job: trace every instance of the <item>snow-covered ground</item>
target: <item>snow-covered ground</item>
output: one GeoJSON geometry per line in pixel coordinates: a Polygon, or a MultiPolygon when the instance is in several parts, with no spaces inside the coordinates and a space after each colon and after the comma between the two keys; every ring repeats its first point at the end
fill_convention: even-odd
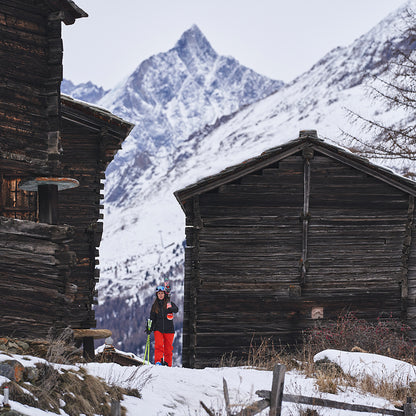
{"type": "MultiPolygon", "coordinates": [[[[227,381],[230,399],[234,411],[246,406],[260,398],[254,393],[258,390],[271,390],[272,372],[245,367],[192,369],[146,365],[139,367],[123,367],[117,364],[107,363],[90,363],[78,366],[85,368],[89,374],[102,378],[109,384],[123,387],[138,388],[141,392],[142,398],[126,396],[121,404],[127,409],[127,415],[134,416],[201,416],[207,414],[200,404],[200,400],[220,415],[226,415],[223,394],[223,378],[227,381]]],[[[368,374],[378,380],[385,380],[406,386],[410,382],[416,380],[416,367],[401,361],[373,354],[327,350],[315,355],[315,361],[326,357],[340,365],[344,371],[358,378],[368,374]]],[[[308,378],[296,371],[286,372],[284,394],[291,394],[327,398],[327,399],[384,408],[393,408],[393,405],[383,398],[361,393],[355,389],[343,387],[336,395],[319,392],[314,378],[308,378]]],[[[55,413],[47,412],[10,401],[12,409],[30,416],[51,416],[55,413]]],[[[356,412],[315,407],[321,416],[364,416],[370,413],[356,412]]],[[[302,405],[283,402],[282,416],[298,416],[302,405]]],[[[13,359],[17,360],[27,367],[41,360],[36,358],[13,355],[13,359]]],[[[11,359],[9,355],[0,354],[0,362],[11,359]]],[[[8,380],[4,377],[0,377],[1,384],[8,380]]],[[[259,414],[268,415],[268,408],[259,414]]],[[[3,402],[2,390],[0,392],[0,402],[3,402]]],[[[61,409],[61,415],[66,416],[65,412],[61,409]]]]}

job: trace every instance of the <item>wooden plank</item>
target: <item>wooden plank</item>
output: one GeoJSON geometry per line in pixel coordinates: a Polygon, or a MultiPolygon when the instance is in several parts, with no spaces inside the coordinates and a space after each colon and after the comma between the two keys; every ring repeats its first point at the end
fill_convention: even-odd
{"type": "MultiPolygon", "coordinates": [[[[352,404],[325,399],[317,397],[311,397],[299,395],[283,394],[283,401],[302,404],[317,406],[328,407],[336,409],[347,410],[359,412],[363,412],[381,414],[385,415],[400,416],[404,416],[404,412],[402,410],[378,408],[373,406],[362,405],[356,404],[352,404]]],[[[255,392],[259,397],[263,397],[267,400],[270,400],[271,392],[266,390],[260,390],[255,392]]]]}
{"type": "Polygon", "coordinates": [[[74,338],[76,339],[79,338],[90,337],[94,339],[100,339],[107,338],[112,336],[112,332],[110,330],[106,329],[73,329],[74,338]]]}
{"type": "Polygon", "coordinates": [[[308,235],[310,215],[310,200],[311,178],[311,160],[313,157],[313,151],[306,147],[303,151],[304,162],[303,165],[304,170],[303,187],[303,201],[302,224],[302,251],[300,261],[300,274],[299,281],[301,288],[305,283],[308,266],[308,235]]]}
{"type": "Polygon", "coordinates": [[[412,397],[407,397],[407,401],[404,405],[404,416],[414,416],[416,413],[416,407],[414,403],[412,403],[412,397]]]}
{"type": "Polygon", "coordinates": [[[285,365],[280,365],[278,364],[274,367],[273,372],[272,387],[270,397],[270,409],[269,416],[281,416],[282,403],[284,384],[285,373],[286,369],[285,365]]]}
{"type": "Polygon", "coordinates": [[[264,400],[260,400],[255,402],[243,409],[241,411],[234,415],[235,416],[253,416],[268,408],[270,405],[270,401],[265,399],[264,400]]]}
{"type": "Polygon", "coordinates": [[[200,401],[200,403],[203,408],[208,414],[210,416],[215,416],[215,414],[203,403],[205,402],[200,401]]]}
{"type": "Polygon", "coordinates": [[[227,416],[231,416],[231,410],[229,396],[228,387],[225,378],[223,378],[223,389],[225,404],[226,412],[227,416]]]}

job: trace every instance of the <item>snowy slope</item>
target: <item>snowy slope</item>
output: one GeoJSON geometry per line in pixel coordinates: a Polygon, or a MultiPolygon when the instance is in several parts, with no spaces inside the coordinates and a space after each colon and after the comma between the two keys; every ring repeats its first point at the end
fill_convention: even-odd
{"type": "MultiPolygon", "coordinates": [[[[271,390],[272,380],[272,372],[247,367],[191,369],[146,365],[139,367],[124,367],[111,363],[91,363],[68,366],[54,365],[57,369],[71,369],[76,372],[80,368],[86,369],[89,374],[99,377],[109,384],[126,388],[139,389],[142,398],[125,396],[121,403],[126,409],[126,416],[144,415],[149,416],[162,416],[207,415],[200,404],[200,400],[218,414],[225,414],[225,406],[223,392],[223,378],[227,382],[232,410],[237,411],[258,400],[256,390],[271,390]]],[[[326,357],[341,366],[345,373],[357,379],[370,376],[375,383],[393,383],[398,387],[405,387],[415,381],[416,367],[404,362],[373,354],[355,353],[333,350],[325,350],[315,356],[315,361],[326,357]]],[[[308,378],[296,371],[288,371],[285,376],[284,394],[291,394],[322,398],[337,401],[377,407],[387,409],[395,409],[387,399],[360,392],[357,388],[339,386],[337,394],[321,393],[314,378],[308,378]]],[[[283,401],[282,416],[292,416],[300,414],[300,409],[315,408],[321,416],[359,416],[367,413],[349,411],[295,404],[283,401]]],[[[49,416],[57,413],[48,412],[10,400],[11,409],[32,416],[49,416]]],[[[12,359],[19,361],[26,369],[44,361],[34,357],[0,354],[0,362],[12,359]]],[[[0,376],[0,382],[5,383],[9,381],[6,377],[0,376]]],[[[258,415],[268,415],[270,409],[266,409],[258,415]]],[[[62,416],[68,415],[64,410],[59,409],[62,416]]],[[[3,404],[4,398],[0,390],[0,400],[3,404]]]]}

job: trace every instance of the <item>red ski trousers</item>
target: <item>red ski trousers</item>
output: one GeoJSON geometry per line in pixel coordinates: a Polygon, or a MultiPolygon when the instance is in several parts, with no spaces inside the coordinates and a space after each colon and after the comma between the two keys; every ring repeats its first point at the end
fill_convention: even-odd
{"type": "Polygon", "coordinates": [[[162,362],[162,357],[166,363],[171,367],[172,365],[172,359],[173,345],[174,333],[162,333],[158,331],[154,331],[155,345],[155,356],[154,360],[155,364],[158,362],[162,362]]]}

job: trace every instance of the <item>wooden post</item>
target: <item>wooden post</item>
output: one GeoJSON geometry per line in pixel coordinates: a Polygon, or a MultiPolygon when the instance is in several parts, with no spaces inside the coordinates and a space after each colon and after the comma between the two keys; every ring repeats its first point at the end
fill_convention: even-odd
{"type": "Polygon", "coordinates": [[[226,410],[227,416],[231,416],[231,411],[229,397],[228,387],[225,378],[223,378],[223,387],[225,403],[226,410]]]}
{"type": "Polygon", "coordinates": [[[203,403],[205,402],[200,401],[200,403],[203,408],[208,414],[210,416],[215,416],[213,412],[203,403]]]}
{"type": "Polygon", "coordinates": [[[408,403],[404,404],[404,416],[415,416],[416,410],[415,404],[412,403],[412,399],[411,397],[407,397],[407,402],[408,403]]]}
{"type": "Polygon", "coordinates": [[[94,343],[94,338],[90,336],[88,337],[84,337],[83,340],[83,356],[87,361],[91,361],[93,360],[95,356],[94,343]]]}
{"type": "Polygon", "coordinates": [[[120,401],[112,399],[111,402],[111,416],[121,416],[121,408],[120,401]]]}
{"type": "Polygon", "coordinates": [[[53,184],[49,184],[45,185],[39,185],[38,189],[39,205],[39,222],[43,223],[52,224],[58,224],[58,186],[53,184]]]}
{"type": "Polygon", "coordinates": [[[311,171],[311,162],[310,162],[314,155],[313,149],[307,147],[303,149],[304,167],[304,199],[302,217],[302,254],[300,264],[300,282],[301,286],[304,285],[307,271],[308,253],[308,232],[310,215],[309,211],[310,201],[311,171]]]}
{"type": "Polygon", "coordinates": [[[273,377],[271,394],[270,399],[270,409],[269,416],[280,416],[281,414],[282,400],[283,396],[284,382],[285,372],[286,368],[285,365],[281,365],[277,364],[273,371],[273,377]]]}

